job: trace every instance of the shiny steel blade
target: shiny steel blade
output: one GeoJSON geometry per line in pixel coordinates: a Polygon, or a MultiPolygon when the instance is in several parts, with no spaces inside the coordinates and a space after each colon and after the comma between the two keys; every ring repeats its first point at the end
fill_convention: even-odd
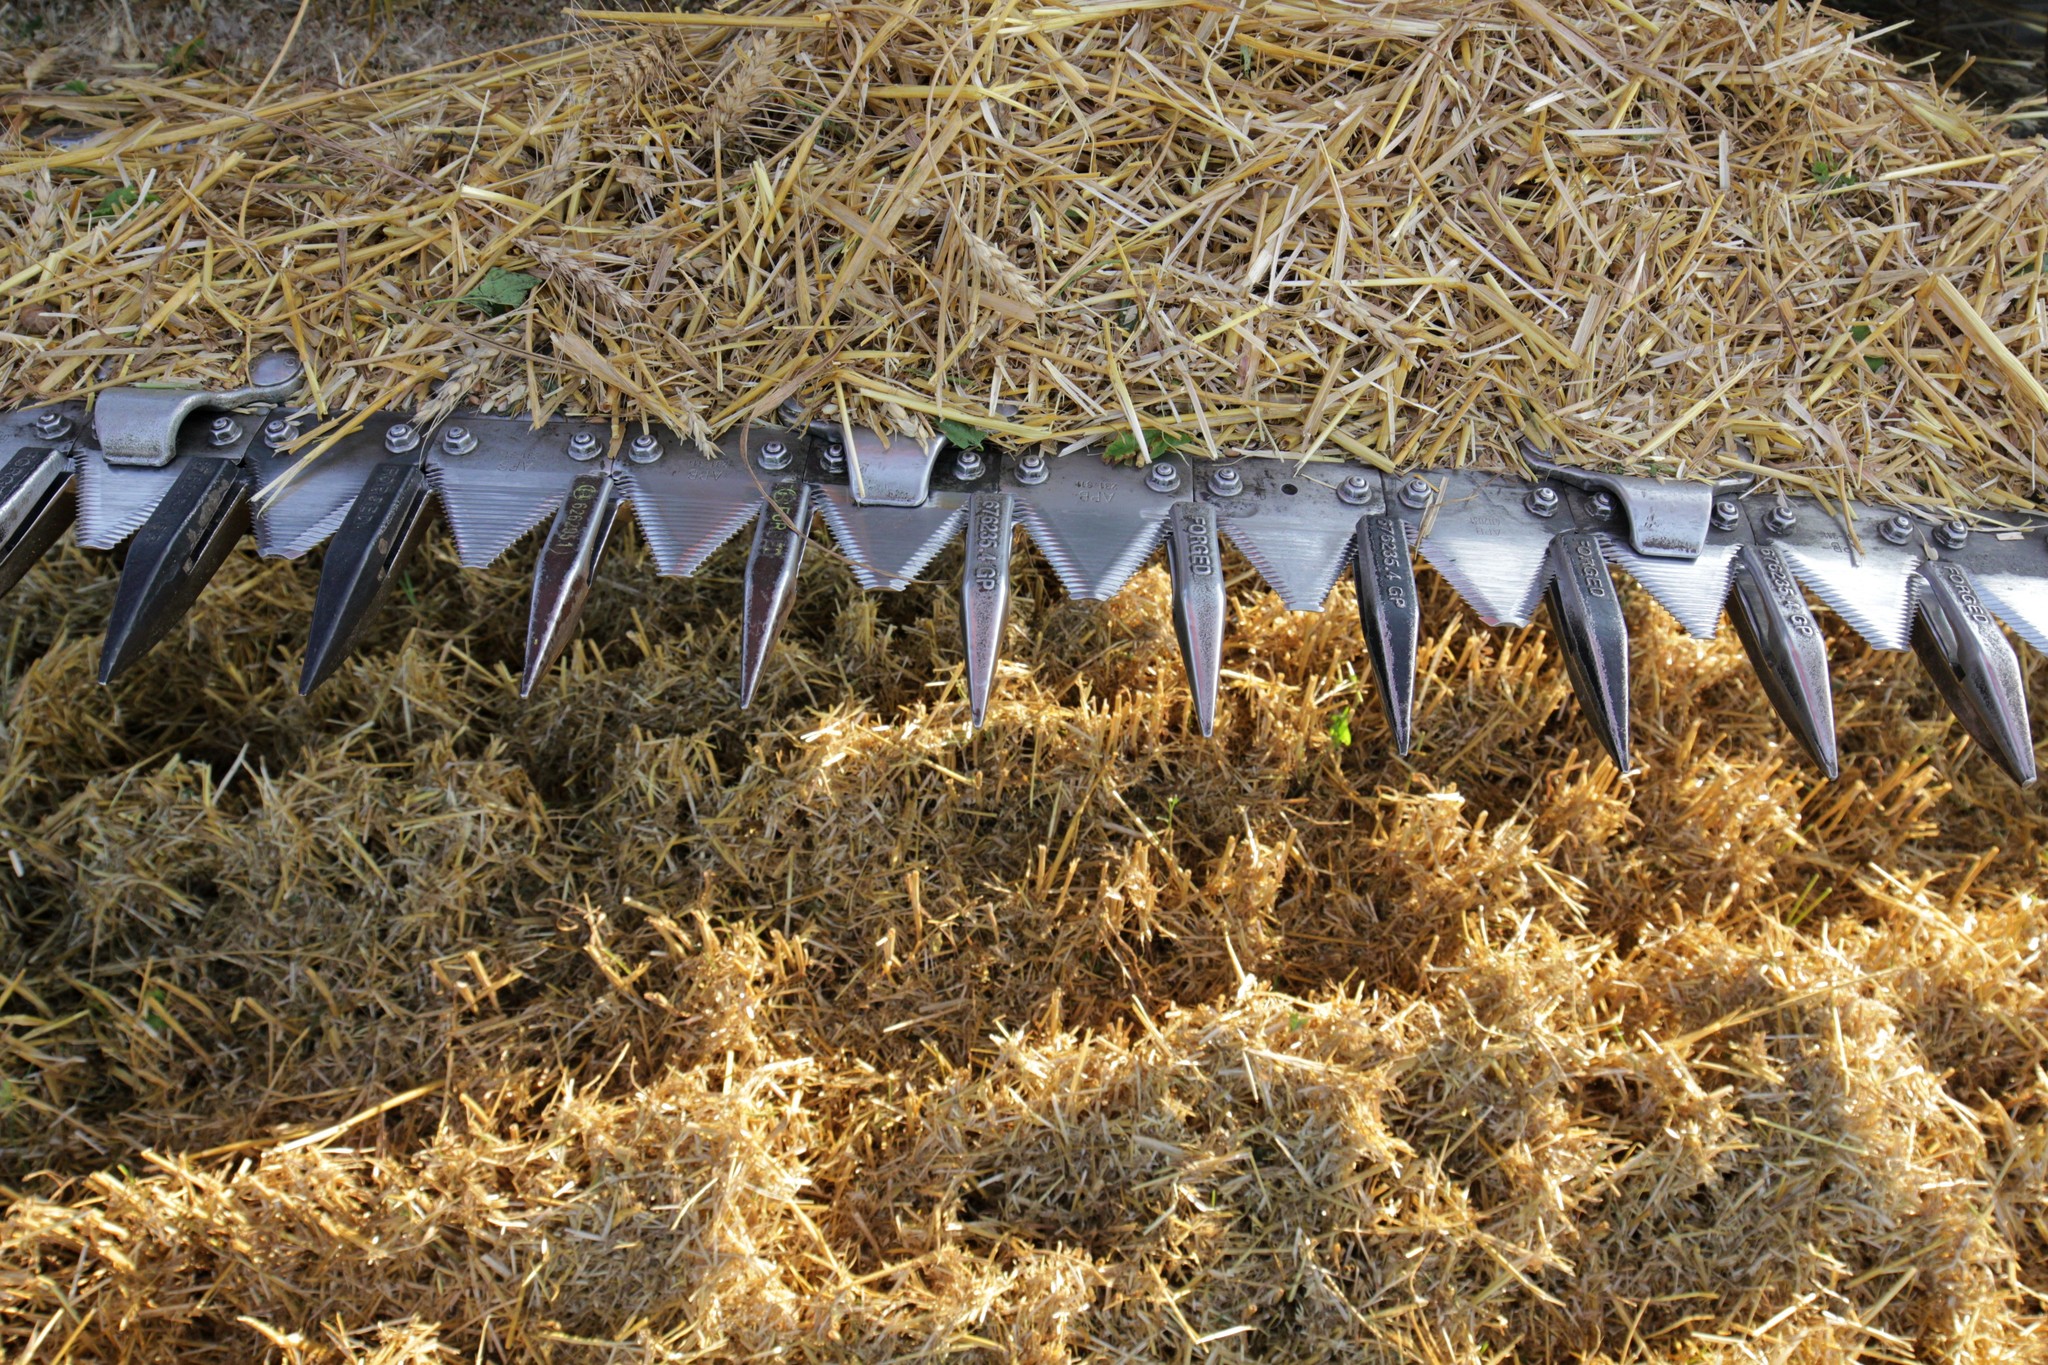
{"type": "Polygon", "coordinates": [[[75,535],[78,544],[86,548],[106,550],[118,546],[146,522],[181,474],[181,465],[175,462],[161,467],[109,465],[100,450],[87,447],[74,456],[77,525],[75,535]]]}
{"type": "Polygon", "coordinates": [[[383,462],[372,469],[325,552],[299,686],[300,695],[307,695],[329,677],[354,650],[368,622],[402,572],[424,534],[434,503],[424,470],[415,458],[404,457],[383,462]]]}
{"type": "Polygon", "coordinates": [[[2041,575],[1973,571],[1973,577],[1981,597],[2006,624],[2037,652],[2048,654],[2048,558],[2044,558],[2041,575]]]}
{"type": "MultiPolygon", "coordinates": [[[[1227,471],[1237,491],[1211,496],[1223,535],[1236,547],[1291,610],[1320,611],[1350,555],[1359,516],[1385,508],[1378,475],[1356,474],[1350,502],[1340,491],[1342,484],[1324,469],[1268,458],[1248,458],[1215,467],[1208,487],[1216,489],[1215,472],[1227,471]]],[[[1356,471],[1340,466],[1348,476],[1356,471]]]]}
{"type": "Polygon", "coordinates": [[[1172,613],[1200,732],[1206,737],[1213,735],[1226,621],[1227,603],[1215,510],[1207,503],[1185,501],[1172,504],[1165,525],[1166,554],[1172,588],[1172,613]]]}
{"type": "Polygon", "coordinates": [[[1019,517],[1071,596],[1085,600],[1106,600],[1120,591],[1156,549],[1168,511],[1189,481],[1185,461],[1160,461],[1148,468],[1172,467],[1172,484],[1145,469],[1109,465],[1083,453],[1053,459],[1042,482],[1026,483],[1008,471],[1002,486],[1016,498],[1019,517]]]}
{"type": "Polygon", "coordinates": [[[76,506],[72,460],[61,449],[29,448],[20,450],[0,468],[0,598],[4,596],[51,547],[74,519],[76,506]]]}
{"type": "Polygon", "coordinates": [[[1928,561],[1920,571],[1918,610],[1911,643],[1948,705],[1973,739],[2021,786],[2032,786],[2037,774],[2023,678],[2017,657],[1999,625],[1980,596],[1967,570],[1951,560],[1928,561]]]}
{"type": "Polygon", "coordinates": [[[779,441],[786,452],[802,451],[806,439],[785,429],[754,427],[730,433],[719,442],[719,459],[708,458],[689,443],[671,438],[659,458],[645,463],[629,461],[619,466],[618,477],[631,502],[636,520],[662,576],[688,577],[755,517],[767,496],[767,477],[754,464],[764,446],[779,441]]]}
{"type": "Polygon", "coordinates": [[[1759,542],[1779,545],[1798,578],[1876,649],[1902,650],[1910,646],[1916,567],[1923,559],[1917,545],[1895,545],[1883,536],[1883,518],[1866,508],[1856,519],[1858,545],[1852,544],[1841,523],[1809,506],[1789,531],[1770,531],[1763,509],[1753,509],[1759,542]]]}
{"type": "Polygon", "coordinates": [[[1557,536],[1550,546],[1552,573],[1545,596],[1568,674],[1579,701],[1600,740],[1622,772],[1629,770],[1629,654],[1626,624],[1599,533],[1573,530],[1557,536]]]}
{"type": "Polygon", "coordinates": [[[1967,555],[1960,553],[1979,595],[2006,624],[2035,650],[2048,655],[2048,523],[2037,523],[2025,529],[1992,529],[1966,538],[1967,555]]]}
{"type": "Polygon", "coordinates": [[[1627,546],[1612,546],[1611,556],[1665,608],[1691,637],[1702,640],[1714,639],[1728,595],[1739,543],[1731,541],[1709,542],[1696,560],[1642,556],[1627,546]]]}
{"type": "Polygon", "coordinates": [[[1526,625],[1531,620],[1548,572],[1550,542],[1561,526],[1531,513],[1524,504],[1528,486],[1514,481],[1453,475],[1441,478],[1443,491],[1417,548],[1487,625],[1526,625]]]}
{"type": "Polygon", "coordinates": [[[263,558],[299,559],[338,532],[357,496],[376,468],[391,458],[380,440],[359,434],[314,457],[279,452],[262,445],[247,456],[257,478],[258,489],[252,513],[258,551],[263,558]]]}
{"type": "Polygon", "coordinates": [[[817,490],[821,511],[858,582],[866,589],[900,591],[908,587],[955,535],[964,513],[964,497],[958,493],[934,492],[922,506],[863,505],[855,501],[851,486],[829,485],[817,490]]]}
{"type": "Polygon", "coordinates": [[[132,540],[124,563],[102,651],[98,681],[105,685],[130,667],[180,620],[250,524],[249,503],[253,490],[251,478],[236,459],[189,455],[178,462],[175,482],[132,540]]]}
{"type": "Polygon", "coordinates": [[[602,469],[583,472],[572,480],[545,543],[535,573],[520,697],[528,697],[547,669],[555,662],[575,631],[588,596],[597,565],[624,502],[610,473],[602,469]]]}
{"type": "Polygon", "coordinates": [[[518,419],[464,417],[462,427],[476,439],[474,448],[458,454],[437,446],[426,461],[427,476],[440,500],[462,564],[471,568],[487,567],[558,510],[577,471],[586,467],[566,454],[567,442],[578,434],[590,436],[600,449],[606,442],[605,428],[554,425],[537,432],[518,419]]]}
{"type": "Polygon", "coordinates": [[[991,492],[969,494],[964,514],[966,551],[961,587],[962,622],[965,639],[966,672],[972,723],[978,729],[985,720],[1010,605],[1013,538],[1013,501],[1007,493],[991,492]]]}
{"type": "Polygon", "coordinates": [[[1840,775],[1828,656],[1824,636],[1784,555],[1773,545],[1743,545],[1735,560],[1728,607],[1731,621],[1773,707],[1817,766],[1832,780],[1840,775]]]}
{"type": "Polygon", "coordinates": [[[1405,757],[1411,749],[1419,630],[1419,603],[1412,556],[1405,523],[1397,514],[1381,513],[1360,517],[1356,524],[1355,580],[1362,630],[1396,752],[1405,757]]]}
{"type": "Polygon", "coordinates": [[[770,487],[768,500],[757,521],[745,571],[740,699],[743,710],[752,704],[768,654],[794,603],[796,583],[812,523],[813,505],[811,485],[798,482],[783,482],[770,487]]]}

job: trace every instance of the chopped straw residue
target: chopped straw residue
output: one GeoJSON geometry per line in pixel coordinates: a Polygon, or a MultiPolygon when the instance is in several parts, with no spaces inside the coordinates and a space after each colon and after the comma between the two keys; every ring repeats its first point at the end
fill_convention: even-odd
{"type": "Polygon", "coordinates": [[[1086,5],[769,5],[749,14],[589,15],[579,38],[344,87],[214,74],[71,73],[64,60],[20,53],[0,155],[0,276],[10,294],[4,389],[57,396],[158,375],[231,378],[252,350],[284,345],[306,356],[330,414],[426,402],[651,417],[701,437],[793,399],[895,429],[952,419],[1020,444],[1187,434],[1212,450],[1352,456],[1397,465],[1499,460],[1517,431],[1560,445],[1570,459],[1697,477],[1767,471],[1798,490],[1954,507],[2010,507],[2038,497],[2048,425],[2048,321],[2038,268],[2048,248],[2048,162],[1864,48],[1840,15],[1788,4],[1494,0],[1235,6],[1112,2],[1086,5]]]}
{"type": "Polygon", "coordinates": [[[754,712],[734,707],[736,557],[656,593],[643,546],[610,556],[572,658],[530,705],[494,661],[516,657],[530,561],[462,576],[439,539],[353,663],[310,703],[291,695],[311,574],[236,554],[181,631],[111,691],[94,691],[91,630],[111,593],[106,563],[67,551],[30,574],[0,662],[1,995],[0,1354],[8,1359],[353,1362],[797,1360],[1948,1361],[2036,1360],[2048,1277],[2048,812],[1968,749],[1911,659],[1836,643],[1845,777],[1826,785],[1801,768],[1732,637],[1704,646],[1636,603],[1638,776],[1597,761],[1544,631],[1487,632],[1431,588],[1415,769],[1389,760],[1345,585],[1322,616],[1240,588],[1217,738],[1194,735],[1157,566],[1112,604],[1067,604],[1038,565],[1021,560],[1008,668],[986,731],[967,730],[951,594],[858,595],[844,565],[818,558],[754,712]]]}

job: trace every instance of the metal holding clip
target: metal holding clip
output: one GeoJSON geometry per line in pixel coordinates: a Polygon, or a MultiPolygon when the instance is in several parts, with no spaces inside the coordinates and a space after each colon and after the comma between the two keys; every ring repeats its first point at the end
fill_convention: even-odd
{"type": "Polygon", "coordinates": [[[95,402],[94,419],[95,440],[109,465],[159,467],[169,464],[178,454],[180,433],[187,419],[200,412],[227,412],[254,404],[287,399],[299,385],[305,372],[299,359],[287,353],[273,352],[257,357],[251,367],[250,385],[224,391],[147,386],[115,388],[102,393],[95,402]]]}

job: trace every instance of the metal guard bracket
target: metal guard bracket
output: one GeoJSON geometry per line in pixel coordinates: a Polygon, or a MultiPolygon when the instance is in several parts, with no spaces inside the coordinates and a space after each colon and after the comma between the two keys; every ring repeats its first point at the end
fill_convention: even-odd
{"type": "Polygon", "coordinates": [[[251,385],[224,391],[137,386],[111,389],[99,395],[94,408],[94,434],[108,465],[158,467],[167,466],[177,454],[179,435],[185,421],[196,413],[228,411],[255,403],[283,400],[299,385],[304,370],[296,357],[275,353],[259,357],[252,366],[251,385]]]}
{"type": "Polygon", "coordinates": [[[1631,547],[1643,558],[1694,559],[1703,554],[1712,516],[1716,488],[1711,484],[1604,473],[1560,465],[1547,459],[1533,443],[1523,440],[1520,453],[1538,475],[1594,493],[1607,493],[1617,501],[1627,518],[1631,547]]]}
{"type": "Polygon", "coordinates": [[[869,429],[841,428],[841,435],[848,461],[849,482],[856,502],[865,505],[907,507],[922,506],[928,498],[933,467],[944,444],[942,437],[923,441],[901,435],[885,440],[869,429]]]}

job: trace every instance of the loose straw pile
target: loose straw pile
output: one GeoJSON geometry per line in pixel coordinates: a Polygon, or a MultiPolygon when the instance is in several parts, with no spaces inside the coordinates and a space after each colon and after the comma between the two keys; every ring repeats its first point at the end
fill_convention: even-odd
{"type": "Polygon", "coordinates": [[[10,300],[0,378],[20,399],[166,375],[229,379],[252,351],[282,345],[306,357],[327,413],[458,404],[655,419],[703,438],[791,401],[897,429],[958,422],[1004,442],[1268,452],[1360,458],[1391,467],[1496,460],[1525,432],[1584,462],[1691,477],[1763,472],[1805,491],[1937,506],[2008,508],[2039,500],[2048,420],[2040,262],[2048,248],[2048,162],[1860,45],[1844,17],[1788,4],[1484,0],[1237,6],[1135,3],[768,6],[739,15],[573,13],[588,31],[556,50],[514,49],[349,89],[244,85],[214,73],[79,79],[17,59],[0,153],[0,276],[10,300]]]}

